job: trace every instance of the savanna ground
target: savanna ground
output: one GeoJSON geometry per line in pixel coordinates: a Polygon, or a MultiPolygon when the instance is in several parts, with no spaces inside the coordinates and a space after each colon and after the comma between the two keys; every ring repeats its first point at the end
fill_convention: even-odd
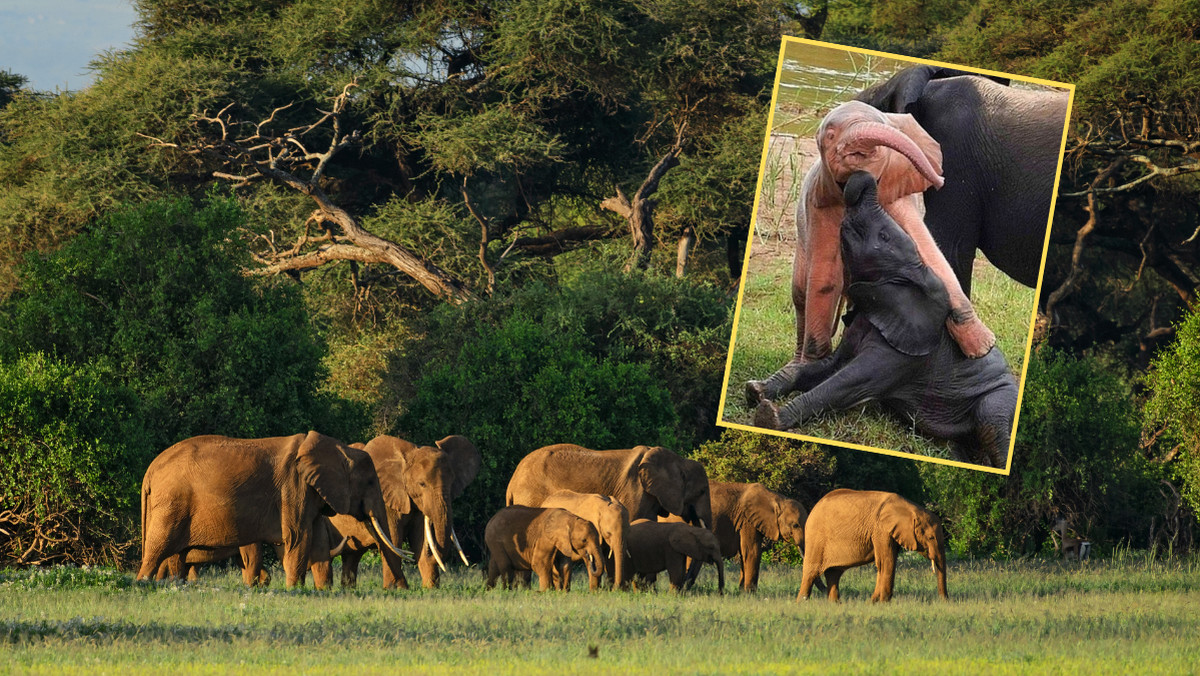
{"type": "MultiPolygon", "coordinates": [[[[795,206],[799,198],[801,179],[817,156],[814,139],[773,133],[770,142],[748,265],[746,269],[722,418],[728,422],[753,426],[753,410],[746,407],[743,384],[750,379],[765,379],[791,359],[796,345],[795,315],[791,297],[792,266],[795,249],[795,206]]],[[[923,436],[916,430],[914,421],[900,419],[875,402],[844,411],[823,414],[791,432],[815,438],[846,442],[925,456],[950,459],[949,443],[923,436]]],[[[1014,374],[1020,379],[1035,301],[1035,292],[1008,278],[980,256],[976,259],[971,296],[977,311],[997,336],[997,344],[1006,357],[1014,374]]]]}
{"type": "MultiPolygon", "coordinates": [[[[110,570],[65,568],[0,571],[0,642],[5,658],[0,670],[24,673],[169,671],[179,673],[221,673],[249,668],[267,672],[373,673],[415,668],[424,673],[615,673],[655,671],[661,673],[1125,673],[1189,673],[1199,662],[1200,559],[1156,559],[1143,553],[1118,552],[1112,559],[1079,563],[1039,560],[1013,562],[951,561],[949,572],[950,603],[939,602],[927,560],[906,554],[898,569],[895,600],[889,604],[870,604],[874,567],[854,568],[843,577],[843,603],[834,606],[821,598],[795,604],[801,569],[780,564],[765,567],[758,594],[716,594],[715,572],[706,567],[695,591],[679,595],[666,592],[663,579],[657,593],[571,592],[485,591],[479,570],[452,569],[441,589],[384,592],[377,566],[364,569],[357,592],[284,590],[279,569],[270,589],[242,588],[237,570],[211,569],[196,584],[134,584],[131,575],[110,570]]],[[[736,566],[730,566],[728,581],[736,581],[736,566]]]]}

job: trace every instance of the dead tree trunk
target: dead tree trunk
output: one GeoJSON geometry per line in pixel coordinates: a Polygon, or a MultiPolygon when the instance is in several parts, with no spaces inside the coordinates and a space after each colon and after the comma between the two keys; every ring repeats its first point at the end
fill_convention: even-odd
{"type": "Polygon", "coordinates": [[[681,279],[684,275],[686,266],[690,253],[696,242],[696,236],[693,226],[687,226],[680,237],[677,249],[677,256],[676,277],[681,279]]]}
{"type": "Polygon", "coordinates": [[[675,142],[671,147],[656,163],[631,199],[616,187],[617,196],[608,198],[601,203],[601,207],[614,212],[626,219],[630,229],[633,248],[633,253],[625,268],[626,273],[634,268],[645,269],[649,266],[650,256],[654,243],[654,234],[653,211],[657,201],[650,197],[656,192],[663,177],[671,168],[678,166],[683,144],[683,133],[686,127],[686,122],[678,126],[675,142]]]}

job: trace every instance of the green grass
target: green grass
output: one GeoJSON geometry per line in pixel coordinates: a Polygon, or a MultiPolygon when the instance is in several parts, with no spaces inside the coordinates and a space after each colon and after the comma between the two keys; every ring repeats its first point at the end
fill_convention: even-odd
{"type": "MultiPolygon", "coordinates": [[[[747,408],[744,396],[744,382],[753,379],[764,379],[792,358],[796,342],[795,318],[790,293],[793,244],[756,238],[752,241],[753,254],[761,258],[747,271],[722,418],[728,422],[753,425],[753,410],[747,408]]],[[[901,420],[878,404],[872,403],[846,411],[826,413],[791,431],[808,436],[945,459],[950,458],[948,442],[928,438],[917,432],[913,420],[901,420]]],[[[973,279],[972,299],[979,314],[997,336],[997,344],[1006,357],[1014,374],[1019,378],[1035,300],[1034,291],[1017,283],[980,258],[976,263],[973,279]]]]}
{"type": "Polygon", "coordinates": [[[715,595],[715,574],[705,569],[697,593],[655,593],[484,591],[479,571],[452,570],[443,589],[383,592],[377,568],[364,569],[357,592],[242,588],[236,571],[213,571],[194,584],[135,584],[113,571],[0,571],[0,641],[8,670],[25,673],[166,669],[188,673],[221,673],[229,670],[379,672],[414,668],[422,672],[535,673],[657,671],[667,673],[723,672],[760,673],[928,673],[932,671],[1007,673],[1116,673],[1126,669],[1154,673],[1186,673],[1195,667],[1200,651],[1194,636],[1200,608],[1200,560],[1157,560],[1126,553],[1121,559],[1069,565],[1054,561],[1011,562],[951,561],[949,573],[951,603],[937,601],[928,562],[911,554],[902,559],[892,604],[870,604],[874,567],[854,568],[843,577],[843,603],[835,605],[819,598],[796,604],[800,569],[773,565],[764,569],[758,595],[715,595]],[[599,647],[598,659],[587,658],[589,644],[599,647]]]}

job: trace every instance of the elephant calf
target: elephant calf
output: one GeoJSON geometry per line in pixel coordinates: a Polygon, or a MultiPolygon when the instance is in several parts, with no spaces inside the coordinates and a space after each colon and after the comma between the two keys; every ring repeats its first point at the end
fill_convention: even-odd
{"type": "Polygon", "coordinates": [[[526,571],[537,573],[541,592],[550,589],[555,579],[555,572],[575,561],[583,561],[588,571],[590,588],[594,590],[599,587],[603,564],[599,534],[591,523],[562,509],[510,506],[502,509],[489,521],[485,529],[485,543],[490,553],[486,588],[494,587],[497,579],[503,577],[505,588],[513,588],[516,573],[526,571]]]}
{"type": "Polygon", "coordinates": [[[753,385],[746,387],[751,405],[757,404],[755,425],[771,429],[791,429],[820,412],[844,409],[876,399],[902,415],[915,418],[918,428],[931,436],[950,440],[957,460],[995,467],[1005,467],[1018,394],[1017,383],[1000,351],[995,348],[979,359],[969,359],[959,348],[944,325],[952,309],[945,285],[921,260],[914,242],[878,204],[876,180],[867,172],[856,172],[848,180],[844,194],[846,209],[841,229],[842,253],[851,282],[846,291],[853,304],[852,317],[835,352],[822,360],[803,364],[793,372],[783,391],[798,390],[804,392],[781,408],[769,400],[757,401],[753,385]]]}
{"type": "Polygon", "coordinates": [[[671,591],[678,591],[683,587],[688,566],[686,561],[690,558],[697,568],[702,563],[714,563],[718,572],[718,591],[723,594],[725,585],[724,562],[716,536],[710,530],[678,522],[662,522],[640,519],[630,525],[628,538],[629,552],[632,571],[636,579],[651,587],[655,584],[659,572],[666,571],[669,577],[671,591]]]}

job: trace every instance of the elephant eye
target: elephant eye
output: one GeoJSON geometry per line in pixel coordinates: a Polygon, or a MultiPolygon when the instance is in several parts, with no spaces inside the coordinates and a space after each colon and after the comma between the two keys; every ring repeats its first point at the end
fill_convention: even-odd
{"type": "Polygon", "coordinates": [[[882,241],[887,242],[891,239],[886,231],[881,231],[879,235],[879,237],[882,241]]]}

